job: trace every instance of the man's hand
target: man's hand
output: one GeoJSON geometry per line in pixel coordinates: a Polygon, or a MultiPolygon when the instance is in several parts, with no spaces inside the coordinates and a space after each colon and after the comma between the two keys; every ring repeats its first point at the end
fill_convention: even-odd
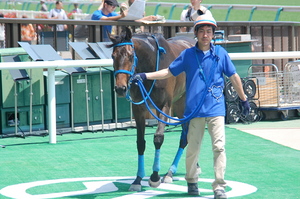
{"type": "Polygon", "coordinates": [[[147,80],[146,74],[144,73],[136,73],[138,74],[134,74],[132,78],[132,82],[136,84],[138,83],[138,81],[144,82],[142,81],[147,80]]]}
{"type": "Polygon", "coordinates": [[[241,100],[242,109],[242,113],[244,116],[248,116],[250,112],[250,105],[248,101],[248,100],[243,101],[241,100]]]}
{"type": "Polygon", "coordinates": [[[128,10],[124,10],[120,13],[121,17],[122,18],[123,18],[127,16],[128,12],[128,10]]]}

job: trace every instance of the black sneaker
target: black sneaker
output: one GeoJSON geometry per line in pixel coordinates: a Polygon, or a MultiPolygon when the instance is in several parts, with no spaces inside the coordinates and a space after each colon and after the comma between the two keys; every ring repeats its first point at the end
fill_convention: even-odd
{"type": "Polygon", "coordinates": [[[227,197],[224,190],[220,189],[218,189],[214,191],[214,199],[227,199],[227,197]]]}
{"type": "Polygon", "coordinates": [[[198,188],[198,184],[196,183],[188,183],[188,195],[199,195],[200,194],[198,188]]]}

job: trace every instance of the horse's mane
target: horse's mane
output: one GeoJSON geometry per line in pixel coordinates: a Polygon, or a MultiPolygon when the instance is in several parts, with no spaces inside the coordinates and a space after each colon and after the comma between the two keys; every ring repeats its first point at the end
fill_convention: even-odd
{"type": "MultiPolygon", "coordinates": [[[[126,34],[124,34],[120,33],[122,34],[118,35],[115,36],[112,44],[107,44],[106,47],[110,48],[118,44],[128,42],[132,42],[126,38],[126,34]]],[[[162,34],[158,33],[153,34],[145,32],[143,33],[134,33],[132,37],[136,39],[147,40],[148,40],[148,38],[153,36],[153,35],[158,38],[161,37],[163,37],[162,34]]]]}

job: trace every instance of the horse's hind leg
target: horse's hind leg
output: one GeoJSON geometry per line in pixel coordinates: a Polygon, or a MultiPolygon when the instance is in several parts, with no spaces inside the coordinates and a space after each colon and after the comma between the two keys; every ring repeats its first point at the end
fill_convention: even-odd
{"type": "MultiPolygon", "coordinates": [[[[162,183],[172,183],[173,181],[173,173],[174,175],[177,171],[178,164],[180,160],[185,147],[187,146],[187,139],[188,127],[189,123],[184,123],[182,126],[182,131],[180,139],[179,147],[175,157],[172,164],[169,169],[167,173],[166,173],[162,179],[162,183]]],[[[198,174],[201,174],[201,169],[198,163],[197,164],[197,170],[198,174]]]]}

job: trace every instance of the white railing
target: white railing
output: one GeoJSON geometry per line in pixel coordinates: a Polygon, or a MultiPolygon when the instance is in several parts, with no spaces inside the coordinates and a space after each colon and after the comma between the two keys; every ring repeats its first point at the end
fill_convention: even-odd
{"type": "Polygon", "coordinates": [[[16,13],[16,17],[18,18],[22,18],[23,15],[25,15],[30,19],[36,18],[37,15],[39,15],[43,14],[47,16],[48,16],[49,12],[35,11],[30,10],[30,11],[23,10],[19,10],[5,9],[0,9],[0,13],[4,14],[5,15],[9,13],[13,13],[12,12],[16,13]]]}
{"type": "MultiPolygon", "coordinates": [[[[42,68],[48,70],[48,77],[47,81],[48,89],[48,118],[49,130],[48,128],[49,136],[49,143],[54,144],[56,143],[56,107],[55,84],[55,69],[61,69],[69,67],[86,67],[99,66],[97,67],[106,66],[113,66],[113,59],[98,59],[96,60],[70,60],[62,61],[64,60],[56,61],[47,61],[25,62],[10,62],[0,63],[0,70],[9,69],[27,69],[42,68]]],[[[289,51],[287,52],[262,52],[240,53],[229,53],[230,58],[233,60],[250,60],[273,59],[285,59],[289,58],[292,59],[300,59],[300,51],[289,51]]]]}
{"type": "MultiPolygon", "coordinates": [[[[227,10],[227,15],[229,15],[230,11],[233,10],[248,10],[253,12],[256,11],[272,11],[276,12],[276,18],[279,18],[280,13],[283,12],[300,12],[300,6],[290,6],[268,5],[255,5],[233,4],[201,4],[204,6],[210,9],[216,9],[227,10]]],[[[146,2],[146,6],[152,6],[156,7],[154,12],[158,12],[159,7],[165,7],[170,8],[170,12],[171,12],[170,16],[172,16],[173,10],[175,7],[185,9],[191,4],[187,3],[180,3],[158,2],[146,2]]],[[[32,11],[19,10],[7,9],[6,10],[2,9],[0,11],[4,14],[11,12],[16,12],[18,17],[21,18],[23,14],[25,14],[30,18],[34,18],[35,15],[43,13],[48,15],[48,12],[32,11]]],[[[95,5],[99,5],[99,2],[91,2],[93,3],[87,2],[79,2],[77,3],[85,5],[87,6],[91,4],[95,5]]],[[[84,19],[85,15],[91,14],[92,13],[88,13],[86,14],[76,14],[77,19],[84,19]]],[[[32,3],[37,4],[37,2],[29,2],[32,3]]],[[[68,5],[68,3],[65,4],[68,5]]]]}
{"type": "MultiPolygon", "coordinates": [[[[49,14],[49,12],[35,11],[18,10],[14,10],[0,9],[0,13],[6,14],[14,12],[16,13],[16,17],[18,18],[22,18],[23,15],[25,15],[30,19],[38,18],[36,17],[42,15],[48,16],[49,14]]],[[[73,13],[74,19],[77,20],[82,20],[87,19],[88,16],[90,16],[90,14],[84,14],[86,13],[81,14],[77,13],[73,13]]]]}
{"type": "MultiPolygon", "coordinates": [[[[208,7],[212,9],[230,9],[228,8],[243,10],[250,10],[254,7],[258,10],[276,11],[280,8],[282,8],[285,10],[283,11],[294,12],[300,12],[300,6],[286,6],[266,5],[256,5],[230,4],[200,4],[206,7],[208,7]]],[[[159,3],[161,7],[171,7],[175,5],[176,5],[177,8],[185,8],[190,3],[176,3],[158,2],[146,2],[146,5],[149,6],[157,6],[159,3]]]]}

